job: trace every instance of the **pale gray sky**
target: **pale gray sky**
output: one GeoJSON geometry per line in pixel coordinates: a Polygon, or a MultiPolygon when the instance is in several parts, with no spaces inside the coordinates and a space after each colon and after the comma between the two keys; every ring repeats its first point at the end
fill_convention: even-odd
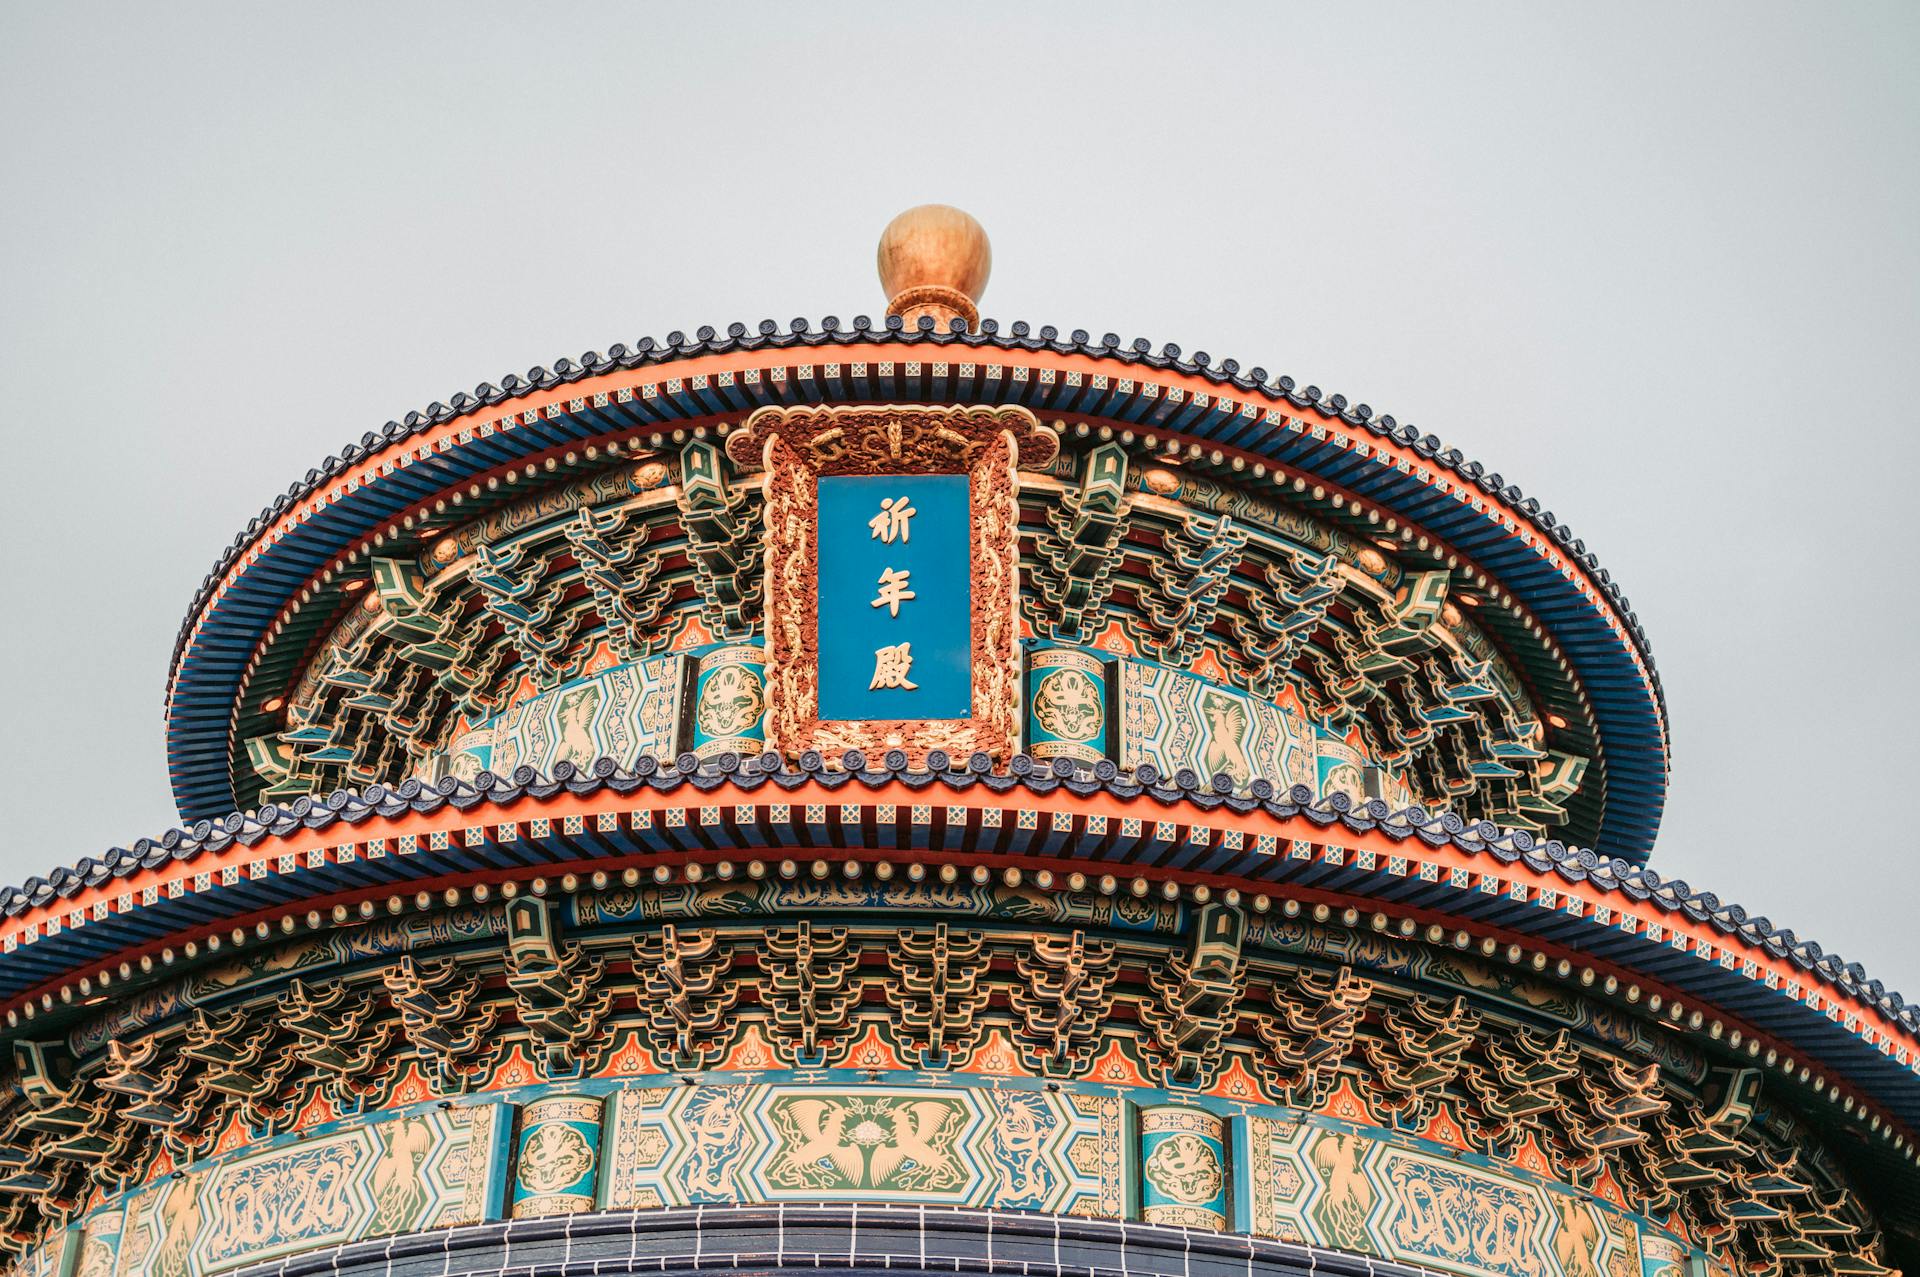
{"type": "Polygon", "coordinates": [[[985,314],[1171,342],[1290,374],[1440,434],[1568,519],[1625,587],[1651,638],[1675,725],[1674,788],[1652,864],[1816,938],[1907,993],[1920,996],[1920,848],[1908,810],[1920,759],[1919,593],[1905,577],[1920,431],[1920,7],[1910,4],[900,6],[48,5],[0,5],[0,384],[8,394],[0,681],[6,809],[0,879],[9,882],[171,824],[159,714],[169,652],[193,589],[238,528],[319,458],[403,412],[537,363],[698,324],[880,312],[872,244],[893,212],[932,199],[973,211],[995,243],[985,314]]]}

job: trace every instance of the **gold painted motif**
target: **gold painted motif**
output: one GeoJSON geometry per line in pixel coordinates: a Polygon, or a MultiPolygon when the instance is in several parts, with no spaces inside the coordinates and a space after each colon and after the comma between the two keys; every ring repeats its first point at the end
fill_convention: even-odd
{"type": "Polygon", "coordinates": [[[765,703],[765,683],[760,674],[743,664],[734,663],[718,668],[702,685],[695,710],[696,722],[702,732],[712,737],[734,737],[745,733],[757,723],[765,703]]]}
{"type": "Polygon", "coordinates": [[[1144,1170],[1148,1178],[1161,1192],[1179,1202],[1189,1205],[1198,1205],[1212,1201],[1224,1186],[1224,1171],[1213,1148],[1197,1136],[1182,1133],[1161,1142],[1145,1163],[1144,1170]]]}
{"type": "Polygon", "coordinates": [[[875,666],[869,690],[892,689],[917,690],[918,685],[910,680],[912,657],[910,641],[881,647],[875,650],[875,666]]]}
{"type": "Polygon", "coordinates": [[[1038,680],[1032,710],[1035,720],[1050,734],[1065,741],[1080,742],[1091,741],[1104,730],[1104,711],[1100,689],[1086,672],[1069,667],[1055,670],[1038,680]]]}
{"type": "Polygon", "coordinates": [[[596,1159],[592,1146],[577,1128],[560,1122],[549,1122],[533,1130],[520,1154],[519,1171],[522,1184],[531,1191],[542,1194],[558,1192],[576,1183],[592,1171],[596,1159]]]}

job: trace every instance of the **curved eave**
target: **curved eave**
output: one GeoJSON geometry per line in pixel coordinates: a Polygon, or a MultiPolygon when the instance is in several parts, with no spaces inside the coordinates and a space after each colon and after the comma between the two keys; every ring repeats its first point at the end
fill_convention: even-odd
{"type": "Polygon", "coordinates": [[[17,1027],[34,1007],[73,1001],[81,979],[136,957],[286,917],[330,926],[331,909],[410,890],[562,871],[635,868],[671,879],[692,863],[747,856],[912,859],[936,852],[944,862],[1120,872],[1174,884],[1237,886],[1380,911],[1387,926],[1522,944],[1544,971],[1598,969],[1581,980],[1599,997],[1607,974],[1704,1015],[1702,1020],[1776,1046],[1787,1067],[1812,1062],[1824,1082],[1887,1125],[1876,1140],[1920,1132],[1920,1014],[1859,971],[1733,907],[1642,870],[1517,832],[1342,798],[1310,804],[1307,790],[1240,797],[1099,772],[1049,771],[1022,757],[1012,775],[971,767],[914,772],[897,753],[875,767],[855,755],[838,771],[811,755],[804,770],[784,769],[776,757],[639,768],[543,781],[523,769],[516,779],[372,789],[201,824],[0,894],[0,1001],[17,1027]]]}
{"type": "Polygon", "coordinates": [[[1637,620],[1611,579],[1568,528],[1498,476],[1389,417],[1265,377],[1167,347],[1161,356],[1108,341],[1027,339],[1022,325],[1004,337],[986,323],[978,334],[875,330],[713,335],[663,348],[557,365],[557,371],[411,415],[310,474],[254,521],[203,584],[177,645],[167,698],[167,754],[176,803],[187,821],[216,816],[238,805],[231,772],[238,693],[267,629],[301,588],[364,539],[458,483],[543,452],[620,432],[676,426],[764,406],[846,401],[1021,403],[1041,413],[1094,417],[1192,440],[1309,474],[1432,534],[1487,572],[1553,636],[1590,699],[1606,774],[1603,816],[1595,843],[1602,855],[1644,864],[1658,827],[1667,785],[1668,745],[1663,694],[1637,620]],[[901,360],[900,344],[928,348],[901,360]]]}

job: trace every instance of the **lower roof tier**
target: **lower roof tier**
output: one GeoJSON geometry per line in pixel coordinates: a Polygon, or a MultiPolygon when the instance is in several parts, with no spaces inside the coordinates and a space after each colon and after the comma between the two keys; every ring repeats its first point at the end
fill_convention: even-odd
{"type": "Polygon", "coordinates": [[[931,864],[941,873],[1058,882],[1080,873],[1102,890],[1196,898],[1227,892],[1253,910],[1309,911],[1398,938],[1471,949],[1580,988],[1763,1066],[1906,1160],[1920,1156],[1920,1014],[1859,971],[1734,906],[1644,871],[1514,831],[1303,790],[1277,794],[1263,781],[1243,793],[1121,776],[1109,761],[1090,769],[1017,757],[1007,773],[934,755],[917,771],[897,752],[881,759],[803,757],[799,767],[732,755],[581,773],[563,762],[548,781],[524,767],[514,777],[404,784],[263,809],[113,852],[0,896],[0,988],[9,1033],[30,1033],[39,1017],[62,1019],[133,978],[277,932],[356,925],[420,892],[498,892],[541,875],[690,882],[770,861],[776,872],[836,875],[891,861],[931,864]]]}
{"type": "MultiPolygon", "coordinates": [[[[1605,898],[1646,934],[1650,911],[1517,838],[1239,798],[1109,791],[1065,777],[943,783],[922,772],[774,773],[749,765],[687,783],[503,787],[490,802],[344,805],[302,836],[269,835],[200,857],[188,890],[130,877],[149,923],[174,908],[225,907],[220,923],[90,970],[74,992],[15,1006],[0,1072],[0,1250],[24,1257],[10,1277],[210,1277],[303,1258],[330,1245],[442,1230],[442,1258],[499,1218],[756,1203],[975,1205],[1186,1228],[1204,1255],[1210,1233],[1286,1240],[1473,1277],[1582,1277],[1668,1266],[1727,1277],[1886,1277],[1920,1251],[1920,1177],[1890,1083],[1856,1088],[1721,1006],[1634,971],[1631,952],[1600,960],[1537,933],[1605,898]],[[308,891],[289,906],[269,903],[291,881],[308,891]]],[[[1705,952],[1696,930],[1676,916],[1661,925],[1705,952]]],[[[8,956],[94,932],[91,921],[8,956]]]]}

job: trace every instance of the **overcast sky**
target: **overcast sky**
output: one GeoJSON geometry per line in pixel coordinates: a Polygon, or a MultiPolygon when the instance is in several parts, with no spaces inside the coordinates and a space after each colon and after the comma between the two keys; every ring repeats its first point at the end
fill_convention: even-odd
{"type": "Polygon", "coordinates": [[[0,384],[7,394],[0,694],[6,717],[0,880],[12,881],[171,825],[160,712],[170,648],[194,588],[236,531],[311,464],[386,420],[509,372],[683,327],[882,311],[872,244],[892,214],[919,201],[955,202],[984,221],[996,258],[984,314],[1165,341],[1287,373],[1440,434],[1567,519],[1626,589],[1652,641],[1674,722],[1674,785],[1652,864],[1818,940],[1920,996],[1920,838],[1914,833],[1920,596],[1910,572],[1920,366],[1920,5],[1175,6],[923,6],[47,5],[0,6],[0,384]]]}

